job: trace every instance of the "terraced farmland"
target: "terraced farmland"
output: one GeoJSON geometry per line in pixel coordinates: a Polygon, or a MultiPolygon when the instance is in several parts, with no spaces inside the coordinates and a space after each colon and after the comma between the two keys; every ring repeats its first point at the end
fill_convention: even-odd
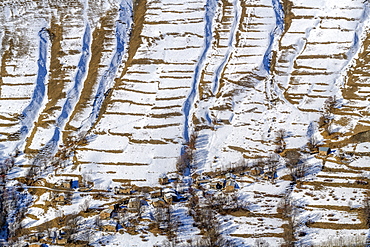
{"type": "MultiPolygon", "coordinates": [[[[163,187],[157,180],[166,173],[177,172],[183,177],[174,186],[191,191],[199,174],[212,174],[212,179],[220,179],[226,170],[237,172],[238,196],[244,209],[236,212],[218,212],[217,217],[226,238],[240,246],[252,246],[262,239],[277,247],[288,241],[290,218],[280,209],[288,194],[298,223],[293,238],[297,245],[306,246],[323,244],[320,234],[335,236],[341,233],[365,241],[368,231],[363,202],[367,197],[368,189],[369,135],[370,127],[369,110],[370,76],[369,57],[369,2],[360,0],[193,0],[189,1],[165,0],[33,1],[29,0],[5,1],[0,2],[0,159],[3,191],[21,187],[26,191],[23,202],[28,213],[24,215],[24,224],[30,229],[56,219],[60,213],[37,209],[50,195],[46,191],[71,192],[52,185],[68,178],[94,183],[90,191],[75,194],[75,207],[67,207],[65,212],[83,204],[83,196],[90,196],[98,209],[124,197],[113,196],[114,187],[127,186],[144,194],[163,187]],[[308,165],[302,177],[295,177],[288,152],[300,152],[300,161],[308,165]],[[328,156],[317,155],[317,146],[328,146],[334,151],[328,156]],[[105,191],[110,195],[106,202],[95,199],[96,195],[105,191]],[[30,195],[37,189],[46,190],[34,199],[30,195]],[[189,163],[184,171],[180,171],[181,162],[189,163]],[[261,174],[251,175],[260,164],[261,174]],[[45,217],[43,223],[34,219],[45,217]]],[[[182,202],[173,210],[190,235],[206,230],[195,228],[197,216],[185,213],[186,204],[182,202]]],[[[144,239],[155,239],[147,228],[138,230],[144,239]]],[[[199,198],[206,203],[210,199],[203,195],[199,198]]],[[[204,189],[195,188],[199,193],[208,194],[204,189]]],[[[191,241],[185,237],[180,241],[191,241]]]]}

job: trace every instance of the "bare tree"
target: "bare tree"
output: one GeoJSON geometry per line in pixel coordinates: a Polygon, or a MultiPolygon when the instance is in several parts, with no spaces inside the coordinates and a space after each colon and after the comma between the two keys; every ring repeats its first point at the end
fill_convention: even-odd
{"type": "Polygon", "coordinates": [[[26,180],[26,184],[30,186],[31,185],[37,180],[37,177],[39,173],[39,167],[38,167],[34,165],[32,165],[28,171],[28,173],[27,173],[25,178],[26,180]]]}
{"type": "Polygon", "coordinates": [[[76,237],[75,235],[78,231],[80,220],[81,217],[77,217],[77,215],[67,215],[65,218],[66,225],[65,230],[65,235],[68,243],[72,243],[76,241],[76,237]]]}
{"type": "Polygon", "coordinates": [[[324,113],[324,114],[328,114],[329,115],[333,113],[335,108],[338,103],[336,96],[332,96],[328,97],[324,103],[323,109],[324,113]]]}
{"type": "Polygon", "coordinates": [[[320,117],[319,124],[320,127],[324,128],[324,129],[329,135],[332,134],[332,126],[331,126],[333,119],[333,115],[336,107],[338,103],[336,96],[330,96],[324,103],[323,107],[322,116],[320,117]]]}
{"type": "Polygon", "coordinates": [[[286,144],[284,139],[287,134],[286,130],[282,129],[279,129],[276,133],[275,141],[277,145],[276,151],[277,153],[281,153],[286,148],[286,144]]]}
{"type": "Polygon", "coordinates": [[[82,181],[82,186],[85,187],[89,187],[93,180],[92,179],[90,175],[86,173],[83,173],[82,175],[82,179],[81,183],[82,181]]]}
{"type": "Polygon", "coordinates": [[[284,237],[284,245],[282,246],[289,247],[294,247],[295,240],[295,234],[297,225],[296,222],[296,211],[292,200],[290,196],[290,193],[284,195],[284,196],[278,205],[278,212],[282,214],[282,218],[287,222],[284,228],[283,239],[284,237]]]}
{"type": "Polygon", "coordinates": [[[367,193],[362,203],[362,209],[365,220],[367,227],[370,227],[370,198],[369,193],[367,193]]]}

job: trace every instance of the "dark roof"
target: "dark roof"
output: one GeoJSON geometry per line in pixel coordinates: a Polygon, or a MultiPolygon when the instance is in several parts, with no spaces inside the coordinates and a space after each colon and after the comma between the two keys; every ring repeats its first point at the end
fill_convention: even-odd
{"type": "Polygon", "coordinates": [[[329,147],[319,147],[319,151],[323,151],[327,152],[331,150],[330,149],[329,147]]]}

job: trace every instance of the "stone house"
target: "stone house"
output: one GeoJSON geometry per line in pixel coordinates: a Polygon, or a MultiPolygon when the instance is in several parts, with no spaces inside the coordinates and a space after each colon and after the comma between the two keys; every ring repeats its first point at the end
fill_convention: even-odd
{"type": "Polygon", "coordinates": [[[162,174],[159,178],[159,184],[163,185],[168,184],[169,180],[168,182],[168,178],[166,174],[162,174]]]}

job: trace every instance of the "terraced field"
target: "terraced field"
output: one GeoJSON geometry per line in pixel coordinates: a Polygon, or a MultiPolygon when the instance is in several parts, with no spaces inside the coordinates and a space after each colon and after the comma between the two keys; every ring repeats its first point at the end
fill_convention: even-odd
{"type": "Polygon", "coordinates": [[[8,173],[8,182],[13,179],[23,180],[29,166],[38,167],[38,177],[51,183],[55,175],[80,177],[89,174],[94,177],[94,190],[109,190],[122,184],[155,187],[161,174],[174,171],[179,158],[194,140],[192,173],[210,172],[272,156],[283,142],[283,148],[289,150],[305,150],[309,141],[336,149],[336,153],[328,158],[305,154],[315,169],[294,188],[286,177],[287,171],[281,154],[278,173],[281,178],[276,184],[240,178],[241,196],[250,207],[250,215],[222,215],[231,224],[224,227],[229,235],[251,246],[258,238],[265,238],[275,245],[281,244],[287,224],[276,206],[284,195],[289,192],[299,205],[300,231],[306,234],[296,238],[305,243],[317,244],[322,240],[315,235],[326,233],[335,235],[337,229],[346,229],[350,234],[367,235],[367,227],[360,209],[368,187],[362,182],[367,181],[368,166],[358,166],[357,157],[367,164],[369,155],[365,143],[369,141],[366,134],[370,129],[369,99],[370,87],[370,71],[368,54],[370,50],[369,2],[360,0],[217,0],[141,0],[57,1],[5,0],[0,3],[0,162],[13,158],[12,172],[8,173]],[[281,129],[285,130],[279,145],[277,135],[281,129]],[[335,101],[327,113],[328,98],[335,101]],[[63,164],[57,164],[55,156],[63,157],[63,164]],[[352,155],[349,163],[340,159],[347,155],[352,155]],[[270,188],[277,193],[268,193],[270,188]]]}

